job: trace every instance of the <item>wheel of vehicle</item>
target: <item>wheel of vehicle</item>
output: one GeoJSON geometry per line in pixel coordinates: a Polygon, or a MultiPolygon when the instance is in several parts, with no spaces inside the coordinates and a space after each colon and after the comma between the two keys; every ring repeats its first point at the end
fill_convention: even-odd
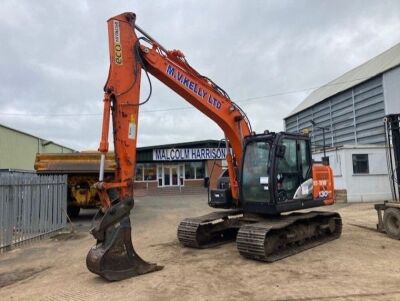
{"type": "Polygon", "coordinates": [[[383,222],[385,230],[388,236],[394,239],[400,240],[400,209],[394,208],[386,208],[384,212],[383,222]]]}
{"type": "Polygon", "coordinates": [[[78,217],[80,211],[80,207],[74,206],[68,206],[67,209],[68,216],[71,218],[75,218],[78,217]]]}

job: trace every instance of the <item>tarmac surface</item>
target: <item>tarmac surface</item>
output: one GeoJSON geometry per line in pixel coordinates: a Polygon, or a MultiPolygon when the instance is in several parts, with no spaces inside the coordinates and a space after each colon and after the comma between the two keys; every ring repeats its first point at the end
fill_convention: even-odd
{"type": "Polygon", "coordinates": [[[88,232],[94,214],[94,210],[85,210],[81,216],[73,221],[76,234],[64,234],[17,248],[0,255],[0,300],[239,300],[400,300],[400,242],[375,231],[377,216],[372,204],[340,204],[320,210],[339,211],[344,225],[342,238],[271,264],[262,263],[242,258],[236,249],[235,242],[210,249],[200,250],[184,248],[178,242],[176,232],[179,222],[186,217],[198,216],[213,211],[207,204],[206,196],[189,196],[167,197],[138,197],[132,218],[134,247],[141,257],[164,266],[164,270],[118,282],[107,282],[86,270],[85,258],[94,241],[88,232]]]}

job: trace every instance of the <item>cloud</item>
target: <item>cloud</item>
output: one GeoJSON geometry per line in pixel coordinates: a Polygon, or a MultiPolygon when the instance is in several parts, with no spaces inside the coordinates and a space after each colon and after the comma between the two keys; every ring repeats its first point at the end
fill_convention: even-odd
{"type": "MultiPolygon", "coordinates": [[[[181,49],[193,67],[222,86],[246,111],[256,131],[283,129],[282,119],[312,91],[308,88],[320,86],[399,42],[400,2],[396,1],[184,1],[121,2],[105,1],[100,5],[95,1],[19,1],[5,0],[0,5],[0,35],[2,42],[0,57],[2,85],[0,92],[0,123],[80,150],[97,148],[101,128],[102,90],[108,71],[108,53],[106,19],[125,11],[137,12],[137,23],[168,49],[181,49]],[[259,96],[266,96],[258,99],[248,99],[259,96]]],[[[142,107],[139,128],[139,146],[208,139],[220,139],[224,134],[212,121],[194,109],[159,112],[158,110],[190,106],[179,96],[153,78],[153,96],[150,102],[142,107]]]]}

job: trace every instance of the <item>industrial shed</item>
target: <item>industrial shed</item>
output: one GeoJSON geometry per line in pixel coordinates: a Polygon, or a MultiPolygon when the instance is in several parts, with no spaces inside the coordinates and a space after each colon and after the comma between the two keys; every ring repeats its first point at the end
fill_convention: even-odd
{"type": "Polygon", "coordinates": [[[74,152],[74,150],[56,143],[9,127],[4,125],[0,124],[0,169],[11,169],[30,170],[34,170],[34,165],[36,153],[69,153],[74,152]]]}
{"type": "Polygon", "coordinates": [[[383,119],[385,115],[400,113],[400,42],[386,51],[314,91],[291,112],[284,120],[285,129],[289,132],[296,132],[309,131],[313,144],[314,158],[321,159],[323,146],[328,148],[327,155],[334,172],[337,188],[346,192],[348,201],[374,201],[390,199],[391,195],[386,165],[385,134],[383,119]]]}

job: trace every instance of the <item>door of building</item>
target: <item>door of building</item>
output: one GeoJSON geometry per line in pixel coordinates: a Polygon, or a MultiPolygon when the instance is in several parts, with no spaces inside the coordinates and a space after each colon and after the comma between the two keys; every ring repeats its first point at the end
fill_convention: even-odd
{"type": "Polygon", "coordinates": [[[179,184],[179,170],[178,165],[164,165],[163,168],[163,186],[178,186],[179,184]]]}

